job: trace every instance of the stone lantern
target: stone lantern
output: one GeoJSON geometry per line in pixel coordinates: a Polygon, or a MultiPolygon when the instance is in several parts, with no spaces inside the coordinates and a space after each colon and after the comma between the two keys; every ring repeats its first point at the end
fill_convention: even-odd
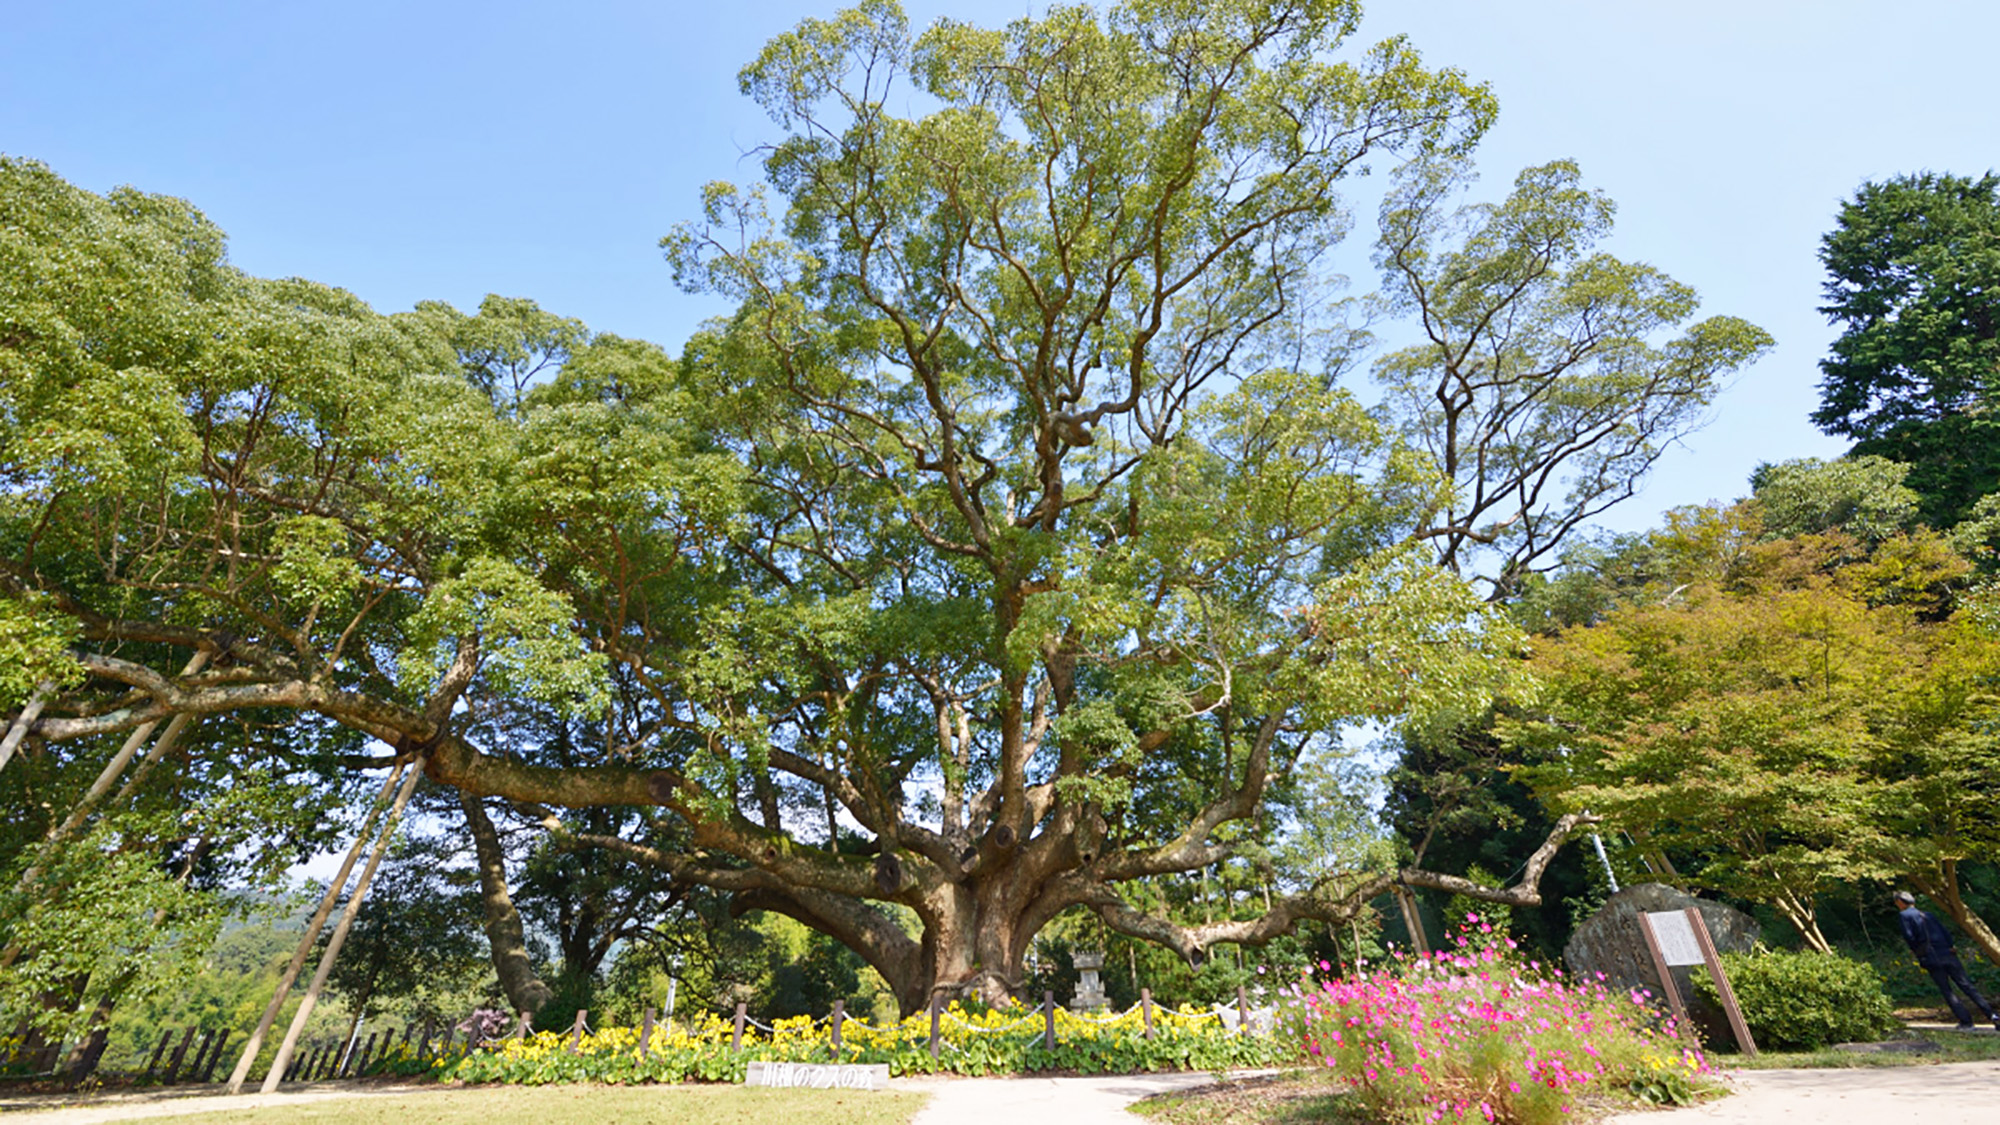
{"type": "Polygon", "coordinates": [[[1099,975],[1105,960],[1103,952],[1076,952],[1072,954],[1072,965],[1078,970],[1080,978],[1077,990],[1070,1004],[1071,1010],[1079,1012],[1098,1011],[1107,1007],[1108,1003],[1099,975]]]}

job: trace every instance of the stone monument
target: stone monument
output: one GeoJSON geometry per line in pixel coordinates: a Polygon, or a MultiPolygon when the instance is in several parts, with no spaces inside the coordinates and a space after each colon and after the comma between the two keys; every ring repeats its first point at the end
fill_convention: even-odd
{"type": "MultiPolygon", "coordinates": [[[[1627,887],[1610,897],[1601,909],[1576,928],[1562,955],[1570,975],[1591,978],[1602,972],[1607,987],[1619,992],[1640,988],[1659,995],[1656,972],[1637,917],[1641,913],[1698,908],[1719,953],[1748,953],[1761,937],[1760,927],[1748,914],[1713,900],[1699,899],[1663,884],[1649,883],[1627,887]]],[[[1698,965],[1673,969],[1677,989],[1688,1005],[1690,1015],[1709,1042],[1729,1042],[1730,1033],[1721,1008],[1704,1000],[1692,987],[1695,973],[1706,977],[1706,970],[1698,965]]]]}
{"type": "Polygon", "coordinates": [[[1070,1004],[1071,1011],[1090,1012],[1104,1009],[1109,1005],[1099,975],[1105,960],[1103,952],[1073,952],[1072,963],[1077,970],[1080,978],[1077,990],[1070,1004]]]}

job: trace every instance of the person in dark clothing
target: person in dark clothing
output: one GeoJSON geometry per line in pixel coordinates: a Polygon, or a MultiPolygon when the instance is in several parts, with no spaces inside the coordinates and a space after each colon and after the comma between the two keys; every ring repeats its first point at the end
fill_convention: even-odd
{"type": "Polygon", "coordinates": [[[1928,972],[1955,1016],[1959,1030],[1973,1029],[1974,1023],[1970,1012],[1954,992],[1954,985],[2000,1030],[2000,1015],[1970,982],[1963,964],[1954,950],[1950,934],[1935,916],[1916,907],[1914,897],[1909,891],[1897,891],[1894,898],[1899,910],[1899,920],[1902,936],[1911,949],[1919,965],[1928,972]]]}

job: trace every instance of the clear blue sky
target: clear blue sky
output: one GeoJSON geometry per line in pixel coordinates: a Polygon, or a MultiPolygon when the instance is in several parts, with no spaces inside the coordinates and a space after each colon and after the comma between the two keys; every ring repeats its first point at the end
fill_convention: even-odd
{"type": "MultiPolygon", "coordinates": [[[[433,297],[471,308],[486,291],[525,296],[602,329],[678,346],[695,323],[718,310],[675,292],[655,245],[674,222],[693,215],[701,182],[755,177],[745,153],[776,131],[735,89],[734,73],[770,35],[834,4],[760,0],[731,4],[643,3],[146,3],[94,0],[11,4],[0,40],[0,151],[37,158],[93,191],[124,184],[188,197],[230,233],[235,262],[256,274],[303,276],[348,288],[387,312],[433,297]]],[[[1707,311],[1741,315],[1772,331],[1780,345],[1724,398],[1716,421],[1668,458],[1648,490],[1608,521],[1622,528],[1648,527],[1664,507],[1738,495],[1756,462],[1842,451],[1807,423],[1829,330],[1818,315],[1817,243],[1840,201],[1864,180],[1924,169],[1976,174],[2000,165],[2000,129],[1991,88],[2000,6],[1973,0],[1644,0],[1375,0],[1362,39],[1407,33],[1428,57],[1493,83],[1502,111],[1480,163],[1495,193],[1524,165],[1569,156],[1621,205],[1614,253],[1651,262],[1701,290],[1707,311]]],[[[1042,4],[910,0],[918,24],[942,14],[998,23],[1042,4]]]]}

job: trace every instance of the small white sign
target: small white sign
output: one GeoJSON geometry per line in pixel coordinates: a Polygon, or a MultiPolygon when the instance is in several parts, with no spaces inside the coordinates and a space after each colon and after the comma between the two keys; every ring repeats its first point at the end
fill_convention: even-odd
{"type": "Polygon", "coordinates": [[[1651,930],[1667,965],[1671,967],[1702,965],[1705,960],[1688,916],[1683,911],[1645,912],[1642,917],[1651,930]]]}
{"type": "Polygon", "coordinates": [[[827,1089],[856,1089],[875,1090],[885,1088],[888,1078],[888,1066],[884,1064],[861,1065],[818,1064],[754,1061],[747,1064],[745,1084],[751,1086],[827,1089]]]}

